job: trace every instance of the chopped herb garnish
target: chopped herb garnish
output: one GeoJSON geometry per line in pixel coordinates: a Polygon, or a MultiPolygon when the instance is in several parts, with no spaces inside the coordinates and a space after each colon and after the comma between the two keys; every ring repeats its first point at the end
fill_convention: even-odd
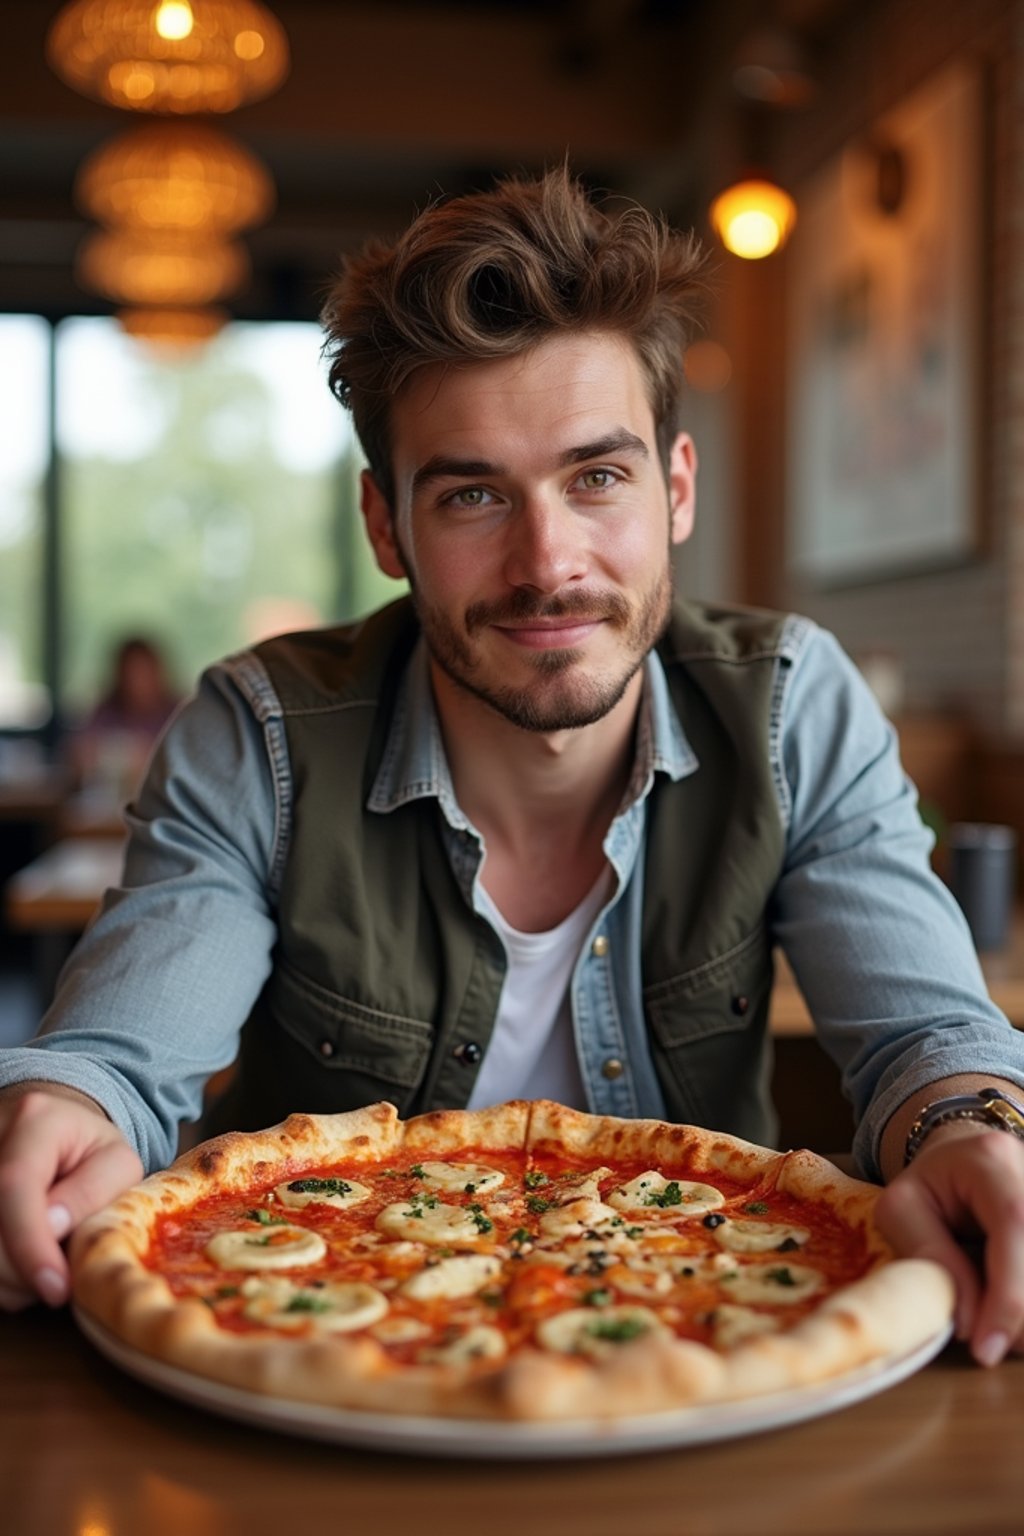
{"type": "Polygon", "coordinates": [[[411,1166],[408,1171],[409,1176],[419,1178],[425,1178],[426,1176],[423,1168],[421,1164],[418,1163],[411,1166]]]}
{"type": "Polygon", "coordinates": [[[311,1177],[295,1180],[287,1186],[289,1191],[299,1194],[318,1194],[338,1196],[345,1196],[352,1192],[352,1185],[340,1178],[323,1178],[311,1177]]]}
{"type": "Polygon", "coordinates": [[[300,1291],[290,1298],[284,1309],[285,1313],[299,1313],[322,1314],[331,1310],[331,1304],[324,1299],[307,1292],[300,1291]]]}
{"type": "Polygon", "coordinates": [[[631,1239],[635,1239],[643,1234],[643,1227],[634,1225],[627,1228],[624,1235],[631,1239]]]}
{"type": "Polygon", "coordinates": [[[620,1228],[625,1225],[624,1217],[618,1216],[613,1218],[609,1225],[614,1228],[620,1228]]]}
{"type": "Polygon", "coordinates": [[[609,1305],[612,1300],[612,1292],[606,1288],[595,1288],[586,1292],[583,1297],[584,1304],[592,1307],[601,1308],[609,1305]]]}
{"type": "Polygon", "coordinates": [[[798,1282],[788,1267],[782,1266],[766,1271],[764,1278],[784,1287],[795,1287],[798,1282]]]}
{"type": "Polygon", "coordinates": [[[477,1186],[473,1183],[467,1183],[464,1187],[464,1193],[475,1194],[477,1186]]]}
{"type": "Polygon", "coordinates": [[[523,1182],[526,1188],[530,1189],[534,1189],[550,1181],[543,1172],[537,1171],[529,1171],[524,1174],[523,1182]]]}
{"type": "Polygon", "coordinates": [[[535,1238],[535,1234],[530,1233],[527,1229],[520,1227],[510,1234],[509,1241],[514,1244],[521,1245],[527,1242],[532,1242],[535,1238]]]}
{"type": "Polygon", "coordinates": [[[590,1336],[617,1343],[628,1341],[648,1331],[648,1322],[634,1315],[628,1315],[623,1317],[613,1318],[597,1318],[587,1325],[586,1331],[590,1336]]]}
{"type": "Polygon", "coordinates": [[[753,1215],[762,1215],[767,1214],[769,1208],[766,1202],[759,1200],[746,1204],[743,1208],[746,1213],[753,1215]]]}
{"type": "Polygon", "coordinates": [[[526,1206],[532,1213],[539,1214],[545,1212],[553,1206],[554,1202],[538,1195],[532,1195],[526,1201],[526,1206]]]}
{"type": "Polygon", "coordinates": [[[287,1217],[276,1216],[264,1208],[253,1208],[245,1213],[247,1219],[254,1221],[262,1225],[287,1225],[287,1217]]]}
{"type": "Polygon", "coordinates": [[[482,1206],[476,1203],[471,1203],[467,1208],[471,1214],[473,1220],[481,1234],[485,1234],[493,1230],[493,1224],[487,1217],[483,1210],[482,1206]]]}
{"type": "Polygon", "coordinates": [[[670,1180],[665,1186],[663,1190],[649,1194],[644,1201],[644,1205],[665,1208],[677,1206],[683,1203],[683,1197],[679,1182],[670,1180]]]}

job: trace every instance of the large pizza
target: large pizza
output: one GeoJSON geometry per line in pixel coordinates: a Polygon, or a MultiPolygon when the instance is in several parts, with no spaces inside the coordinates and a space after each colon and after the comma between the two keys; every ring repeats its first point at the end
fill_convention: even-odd
{"type": "Polygon", "coordinates": [[[75,1307],[136,1352],[248,1393],[375,1413],[520,1420],[616,1418],[746,1398],[837,1377],[912,1350],[942,1330],[952,1311],[953,1289],[946,1271],[924,1260],[895,1260],[871,1219],[877,1192],[807,1151],[779,1153],[694,1127],[593,1116],[543,1101],[510,1103],[477,1112],[435,1112],[403,1122],[389,1103],[335,1116],[295,1115],[263,1133],[231,1133],[203,1144],[125,1194],[78,1229],[71,1251],[75,1307]]]}

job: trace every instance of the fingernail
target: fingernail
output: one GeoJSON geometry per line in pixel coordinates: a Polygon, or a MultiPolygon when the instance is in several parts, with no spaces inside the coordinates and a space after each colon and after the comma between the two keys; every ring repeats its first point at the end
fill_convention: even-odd
{"type": "Polygon", "coordinates": [[[69,1232],[71,1228],[71,1216],[69,1211],[65,1206],[57,1204],[47,1208],[47,1219],[52,1233],[58,1241],[62,1240],[69,1232]]]}
{"type": "Polygon", "coordinates": [[[976,1360],[982,1365],[988,1367],[994,1366],[1000,1362],[1008,1349],[1009,1343],[1009,1336],[1002,1332],[993,1332],[982,1340],[974,1350],[976,1360]]]}
{"type": "Polygon", "coordinates": [[[67,1298],[67,1287],[64,1279],[56,1270],[47,1267],[37,1271],[34,1277],[35,1288],[46,1303],[52,1306],[58,1306],[64,1303],[67,1298]]]}

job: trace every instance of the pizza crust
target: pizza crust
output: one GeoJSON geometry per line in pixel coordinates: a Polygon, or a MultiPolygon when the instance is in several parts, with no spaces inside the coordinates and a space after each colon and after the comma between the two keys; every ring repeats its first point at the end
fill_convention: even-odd
{"type": "Polygon", "coordinates": [[[260,1133],[228,1133],[194,1149],[81,1225],[70,1246],[75,1304],[127,1345],[187,1371],[263,1395],[384,1413],[520,1419],[619,1418],[712,1402],[743,1399],[843,1375],[863,1364],[907,1353],[939,1332],[952,1313],[953,1287],[947,1271],[925,1260],[896,1260],[871,1221],[878,1190],[848,1177],[809,1152],[777,1153],[731,1137],[686,1126],[587,1115],[543,1101],[517,1102],[473,1112],[440,1111],[403,1123],[390,1103],[334,1116],[296,1115],[260,1133]],[[859,1229],[872,1266],[863,1278],[831,1294],[791,1328],[751,1337],[722,1352],[658,1328],[594,1359],[524,1347],[507,1359],[476,1357],[460,1363],[400,1365],[371,1334],[303,1336],[231,1333],[219,1326],[210,1308],[198,1298],[176,1298],[164,1279],[144,1264],[157,1218],[185,1211],[206,1196],[284,1182],[318,1166],[442,1159],[470,1148],[478,1152],[518,1149],[615,1167],[617,1162],[686,1169],[685,1178],[722,1173],[760,1190],[773,1189],[834,1213],[845,1226],[859,1229]]]}

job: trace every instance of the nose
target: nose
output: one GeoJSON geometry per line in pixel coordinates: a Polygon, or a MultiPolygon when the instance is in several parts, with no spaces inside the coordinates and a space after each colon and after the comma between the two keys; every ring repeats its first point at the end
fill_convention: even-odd
{"type": "Polygon", "coordinates": [[[559,499],[536,497],[524,502],[510,521],[504,568],[505,578],[511,586],[532,588],[549,596],[571,582],[586,576],[587,556],[585,532],[577,515],[559,499]]]}

